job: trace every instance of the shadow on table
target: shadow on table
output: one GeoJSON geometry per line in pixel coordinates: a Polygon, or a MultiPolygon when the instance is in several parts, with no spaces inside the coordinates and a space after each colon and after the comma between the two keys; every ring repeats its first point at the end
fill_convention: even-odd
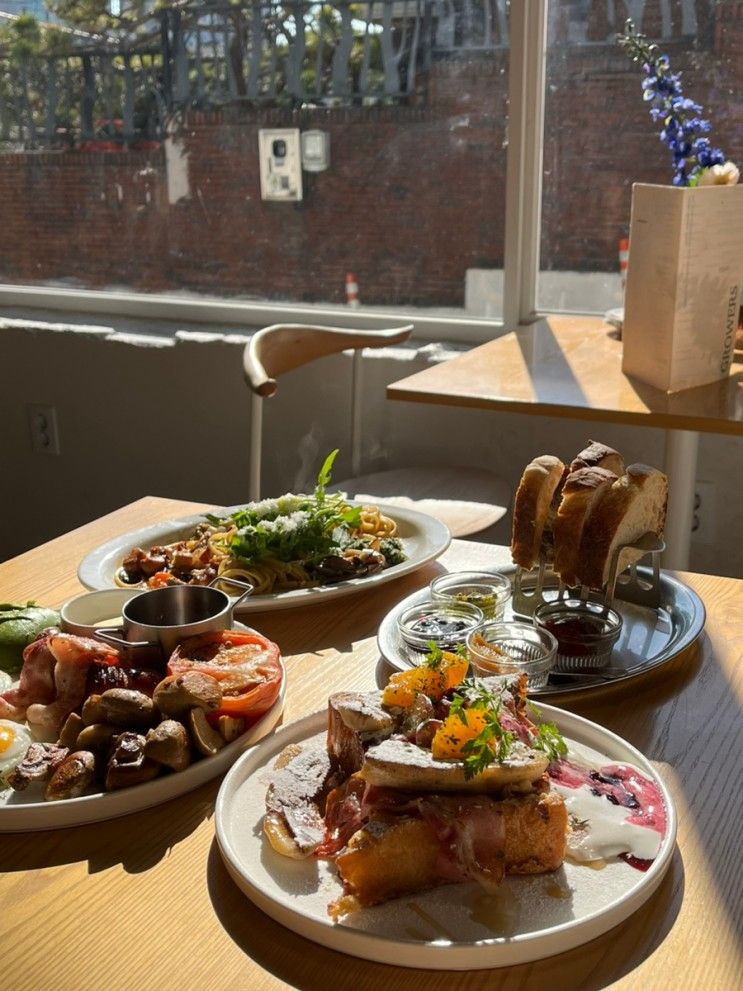
{"type": "Polygon", "coordinates": [[[570,711],[589,719],[622,736],[651,760],[663,760],[655,751],[653,742],[657,737],[658,730],[654,717],[659,707],[674,702],[698,677],[703,661],[702,651],[698,640],[673,660],[644,674],[619,682],[593,686],[578,692],[568,690],[539,700],[570,711]],[[633,716],[631,737],[627,734],[627,705],[631,706],[633,716]]]}
{"type": "MultiPolygon", "coordinates": [[[[330,987],[345,987],[359,981],[359,968],[363,968],[365,986],[383,986],[390,991],[408,991],[413,977],[425,975],[426,985],[435,991],[451,988],[461,977],[460,972],[414,970],[357,959],[313,943],[278,924],[253,905],[230,879],[214,840],[210,851],[207,867],[208,890],[216,913],[227,934],[256,964],[288,984],[303,991],[326,991],[330,987]]],[[[546,987],[570,974],[572,991],[596,991],[628,974],[654,953],[672,929],[682,903],[684,888],[684,871],[680,852],[676,850],[670,867],[658,890],[631,918],[602,936],[559,957],[513,967],[467,972],[467,987],[495,989],[508,983],[509,987],[546,987]]]]}
{"type": "Polygon", "coordinates": [[[0,872],[28,871],[67,864],[88,862],[88,872],[94,874],[119,864],[131,875],[149,870],[167,856],[170,850],[196,830],[202,822],[212,817],[220,779],[157,807],[107,821],[37,833],[9,834],[0,837],[0,872]]]}
{"type": "Polygon", "coordinates": [[[394,590],[396,601],[400,601],[419,589],[426,587],[432,579],[448,571],[443,565],[435,561],[388,584],[363,589],[340,600],[329,600],[327,604],[320,604],[291,608],[291,623],[288,630],[285,610],[261,612],[244,611],[237,616],[239,621],[253,627],[279,644],[285,656],[308,653],[318,653],[331,648],[341,653],[349,653],[360,640],[376,636],[378,628],[390,608],[390,591],[394,590]],[[339,606],[345,605],[344,614],[339,615],[339,606]]]}

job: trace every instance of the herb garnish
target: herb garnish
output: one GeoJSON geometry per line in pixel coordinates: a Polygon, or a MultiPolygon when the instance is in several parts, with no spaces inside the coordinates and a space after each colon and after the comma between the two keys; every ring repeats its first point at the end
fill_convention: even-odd
{"type": "MultiPolygon", "coordinates": [[[[464,680],[452,698],[449,713],[457,717],[465,726],[469,726],[468,711],[477,711],[485,725],[475,737],[465,743],[462,749],[464,754],[464,774],[466,781],[482,772],[494,761],[501,763],[507,759],[517,738],[516,734],[504,729],[499,718],[503,704],[503,696],[490,691],[476,677],[464,680]]],[[[551,762],[566,754],[568,748],[557,726],[552,723],[541,723],[531,738],[531,747],[544,752],[551,762]]]]}
{"type": "Polygon", "coordinates": [[[501,763],[508,757],[516,735],[503,729],[500,722],[500,712],[502,704],[502,696],[495,694],[487,689],[476,679],[465,679],[460,686],[460,691],[453,696],[449,712],[458,717],[465,726],[469,725],[467,711],[477,711],[484,720],[484,726],[474,738],[465,742],[463,747],[464,759],[463,763],[465,780],[469,780],[486,769],[494,761],[501,763]]]}
{"type": "MultiPolygon", "coordinates": [[[[428,641],[426,645],[427,647],[427,653],[420,665],[434,670],[438,669],[441,665],[444,658],[444,651],[433,641],[428,641]]],[[[467,658],[466,649],[463,644],[457,644],[454,650],[447,653],[453,653],[460,657],[467,658]]],[[[466,684],[466,681],[461,684],[466,684]]]]}
{"type": "Polygon", "coordinates": [[[568,750],[567,746],[562,735],[557,727],[554,723],[542,723],[538,728],[536,737],[532,742],[533,748],[541,750],[545,752],[551,762],[567,754],[568,750]]]}
{"type": "Polygon", "coordinates": [[[485,770],[493,761],[504,762],[508,756],[515,738],[513,733],[503,730],[496,711],[487,711],[485,715],[486,724],[477,737],[465,743],[463,749],[465,756],[463,764],[465,780],[468,780],[485,770]]]}
{"type": "Polygon", "coordinates": [[[433,641],[428,641],[427,644],[428,652],[422,663],[424,666],[430,669],[435,670],[440,667],[443,660],[443,652],[439,646],[433,641]]]}
{"type": "Polygon", "coordinates": [[[247,505],[226,518],[207,514],[208,521],[216,526],[235,524],[237,531],[224,549],[247,564],[271,558],[283,561],[299,560],[309,562],[320,561],[330,554],[339,553],[349,531],[358,527],[361,521],[361,507],[348,507],[342,493],[327,493],[326,488],[330,481],[333,464],[338,453],[337,448],[327,456],[318,474],[313,496],[288,494],[275,499],[267,499],[247,505]]]}

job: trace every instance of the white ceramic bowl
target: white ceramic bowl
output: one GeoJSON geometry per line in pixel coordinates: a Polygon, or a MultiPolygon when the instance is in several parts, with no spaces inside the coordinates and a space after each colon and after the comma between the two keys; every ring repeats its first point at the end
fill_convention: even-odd
{"type": "Polygon", "coordinates": [[[142,589],[138,588],[128,589],[116,588],[84,593],[68,601],[60,608],[61,626],[63,631],[81,636],[94,636],[97,627],[120,625],[121,612],[125,603],[135,596],[141,593],[142,589]]]}

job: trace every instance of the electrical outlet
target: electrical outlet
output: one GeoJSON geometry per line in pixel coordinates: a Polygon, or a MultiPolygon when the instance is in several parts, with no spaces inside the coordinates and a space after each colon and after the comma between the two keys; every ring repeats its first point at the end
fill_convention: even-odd
{"type": "Polygon", "coordinates": [[[703,544],[714,544],[716,540],[717,520],[717,498],[715,485],[711,482],[698,480],[695,485],[695,496],[692,527],[692,541],[703,544]]]}
{"type": "Polygon", "coordinates": [[[26,408],[30,434],[31,448],[34,453],[56,455],[60,454],[56,409],[52,406],[36,404],[29,404],[26,408]]]}

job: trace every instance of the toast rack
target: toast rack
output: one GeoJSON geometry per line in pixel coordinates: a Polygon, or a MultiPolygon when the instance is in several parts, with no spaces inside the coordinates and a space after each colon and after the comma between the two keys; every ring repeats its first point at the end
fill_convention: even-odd
{"type": "Polygon", "coordinates": [[[512,606],[515,613],[532,617],[536,608],[547,601],[553,602],[570,597],[585,601],[601,602],[608,609],[615,599],[643,606],[652,609],[658,609],[661,603],[660,574],[659,557],[666,543],[655,533],[649,531],[634,542],[618,545],[613,552],[608,581],[601,593],[582,585],[571,589],[551,570],[543,551],[536,572],[518,569],[515,576],[512,606]],[[631,550],[642,554],[620,573],[619,560],[624,550],[631,550]],[[546,588],[554,589],[557,584],[557,596],[553,595],[547,600],[544,593],[546,588]],[[650,557],[649,569],[638,572],[638,565],[650,557]]]}

